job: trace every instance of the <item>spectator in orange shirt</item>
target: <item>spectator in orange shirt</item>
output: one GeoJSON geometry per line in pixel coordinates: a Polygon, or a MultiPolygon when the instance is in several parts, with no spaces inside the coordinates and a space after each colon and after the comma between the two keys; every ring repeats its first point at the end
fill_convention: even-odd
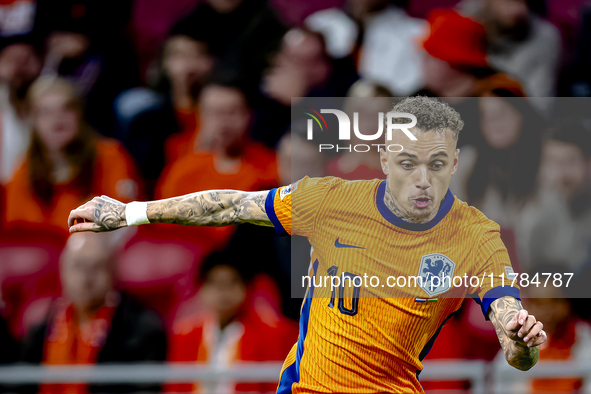
{"type": "MultiPolygon", "coordinates": [[[[235,86],[226,86],[211,83],[203,89],[200,100],[200,109],[201,129],[194,149],[204,151],[186,155],[165,169],[155,193],[157,198],[169,198],[174,196],[213,189],[260,190],[275,187],[278,183],[277,162],[275,152],[258,143],[249,140],[248,135],[252,114],[245,95],[242,90],[235,86]]],[[[234,226],[217,228],[181,228],[173,231],[192,231],[198,238],[206,237],[209,241],[203,243],[215,248],[223,246],[233,232],[234,226]]]]}
{"type": "Polygon", "coordinates": [[[206,42],[183,35],[176,35],[169,38],[165,44],[162,65],[170,84],[170,92],[175,114],[179,125],[180,133],[171,135],[166,142],[165,149],[166,164],[171,163],[191,150],[186,147],[194,142],[194,138],[199,129],[199,121],[198,94],[213,67],[214,59],[206,42]]]}
{"type": "Polygon", "coordinates": [[[108,194],[123,201],[130,201],[138,198],[139,190],[135,166],[129,156],[118,142],[113,140],[100,138],[87,126],[82,117],[82,102],[73,85],[62,78],[45,77],[38,80],[31,87],[29,93],[29,102],[33,127],[33,135],[27,158],[6,188],[6,212],[5,219],[8,226],[17,221],[48,224],[59,227],[67,232],[67,219],[70,211],[93,195],[108,194]]]}
{"type": "MultiPolygon", "coordinates": [[[[297,324],[279,315],[270,307],[264,308],[253,304],[249,296],[249,279],[252,275],[246,272],[244,264],[240,267],[235,263],[240,261],[240,247],[216,252],[208,257],[202,266],[200,276],[203,282],[199,292],[199,309],[189,316],[179,320],[173,324],[173,333],[170,339],[168,360],[176,362],[202,362],[219,367],[227,367],[238,361],[279,361],[283,359],[297,339],[297,324]]],[[[221,383],[168,384],[163,391],[172,392],[222,392],[226,393],[241,392],[275,393],[277,383],[247,383],[237,384],[221,383]]]]}
{"type": "Polygon", "coordinates": [[[161,57],[148,75],[147,81],[148,87],[135,87],[120,94],[114,103],[119,139],[123,141],[143,172],[143,178],[154,187],[157,179],[165,165],[171,163],[183,155],[193,150],[187,147],[193,143],[199,124],[198,96],[213,68],[215,58],[205,40],[175,33],[167,39],[162,48],[161,57]]]}
{"type": "MultiPolygon", "coordinates": [[[[115,260],[113,254],[113,236],[109,234],[74,234],[69,239],[60,260],[60,276],[64,291],[63,298],[56,301],[43,324],[30,330],[23,347],[23,361],[50,365],[73,364],[120,363],[146,361],[164,361],[166,353],[166,336],[161,320],[157,314],[144,308],[116,289],[115,282],[115,260]]],[[[140,385],[136,386],[85,384],[40,384],[39,392],[45,394],[66,392],[72,394],[92,392],[160,392],[160,385],[140,385]]]]}

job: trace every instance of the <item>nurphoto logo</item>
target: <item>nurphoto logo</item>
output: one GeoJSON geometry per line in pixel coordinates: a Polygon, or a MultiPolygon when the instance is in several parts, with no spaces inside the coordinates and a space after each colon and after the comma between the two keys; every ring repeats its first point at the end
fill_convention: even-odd
{"type": "MultiPolygon", "coordinates": [[[[386,124],[386,141],[392,140],[392,134],[394,130],[400,130],[411,140],[415,141],[418,139],[408,130],[416,125],[417,119],[413,114],[407,113],[388,112],[386,116],[386,122],[384,122],[385,113],[379,112],[378,131],[372,134],[364,134],[359,129],[359,116],[358,112],[353,112],[353,131],[357,139],[364,141],[376,141],[382,138],[384,130],[384,124],[386,124]],[[393,123],[401,118],[410,119],[411,123],[393,123]]],[[[338,137],[339,141],[347,141],[351,140],[351,122],[349,116],[343,111],[335,109],[320,109],[320,113],[312,108],[306,108],[305,114],[311,117],[307,122],[307,140],[313,140],[314,134],[314,123],[316,123],[321,132],[328,131],[328,126],[326,121],[322,114],[332,114],[337,117],[338,125],[338,137]]],[[[402,152],[403,146],[399,144],[372,143],[372,144],[339,145],[329,144],[319,144],[319,151],[328,150],[336,150],[336,152],[344,150],[359,152],[366,152],[372,149],[371,147],[375,145],[377,152],[382,147],[391,152],[402,152]]]]}

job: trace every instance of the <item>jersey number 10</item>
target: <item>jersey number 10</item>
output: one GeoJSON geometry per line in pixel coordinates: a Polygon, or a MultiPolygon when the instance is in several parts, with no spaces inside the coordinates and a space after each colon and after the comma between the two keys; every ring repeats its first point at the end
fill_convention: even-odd
{"type": "MultiPolygon", "coordinates": [[[[332,290],[331,299],[328,305],[329,308],[334,308],[335,294],[337,290],[339,291],[338,300],[338,308],[341,313],[350,316],[355,316],[358,312],[359,297],[361,286],[353,286],[353,295],[351,301],[351,307],[350,309],[345,306],[344,298],[345,292],[345,282],[349,283],[349,287],[354,283],[354,279],[358,276],[361,280],[360,276],[348,272],[342,274],[340,281],[340,287],[332,286],[332,290]]],[[[338,277],[338,267],[332,266],[326,271],[331,277],[331,285],[332,283],[332,277],[338,277]]]]}

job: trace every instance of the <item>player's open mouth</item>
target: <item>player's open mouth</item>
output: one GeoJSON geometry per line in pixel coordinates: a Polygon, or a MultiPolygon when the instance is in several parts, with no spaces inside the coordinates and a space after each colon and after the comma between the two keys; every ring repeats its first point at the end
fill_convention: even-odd
{"type": "Polygon", "coordinates": [[[428,198],[416,198],[418,199],[413,199],[413,203],[414,202],[416,207],[419,208],[424,208],[428,206],[431,200],[428,198]]]}

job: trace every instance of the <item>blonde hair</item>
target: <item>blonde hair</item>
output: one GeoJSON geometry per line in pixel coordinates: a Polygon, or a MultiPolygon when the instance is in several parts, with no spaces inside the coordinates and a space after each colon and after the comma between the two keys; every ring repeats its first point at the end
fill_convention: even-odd
{"type": "Polygon", "coordinates": [[[56,92],[57,91],[64,93],[68,100],[73,106],[76,109],[82,114],[83,110],[83,101],[75,84],[62,77],[56,76],[44,76],[37,79],[29,88],[27,95],[27,102],[31,111],[34,107],[34,104],[47,94],[56,92]]]}
{"type": "MultiPolygon", "coordinates": [[[[66,79],[58,76],[48,76],[37,79],[31,86],[27,94],[27,103],[30,115],[34,116],[36,103],[48,94],[58,92],[63,93],[68,99],[68,104],[79,113],[79,125],[77,134],[64,148],[64,153],[73,170],[73,182],[84,196],[90,195],[94,177],[94,164],[96,152],[96,138],[95,134],[86,123],[83,118],[84,108],[83,101],[75,85],[66,79]]],[[[28,155],[30,183],[34,193],[45,205],[50,205],[53,199],[54,190],[53,169],[52,163],[48,156],[47,151],[34,125],[33,127],[33,135],[28,155]]]]}

